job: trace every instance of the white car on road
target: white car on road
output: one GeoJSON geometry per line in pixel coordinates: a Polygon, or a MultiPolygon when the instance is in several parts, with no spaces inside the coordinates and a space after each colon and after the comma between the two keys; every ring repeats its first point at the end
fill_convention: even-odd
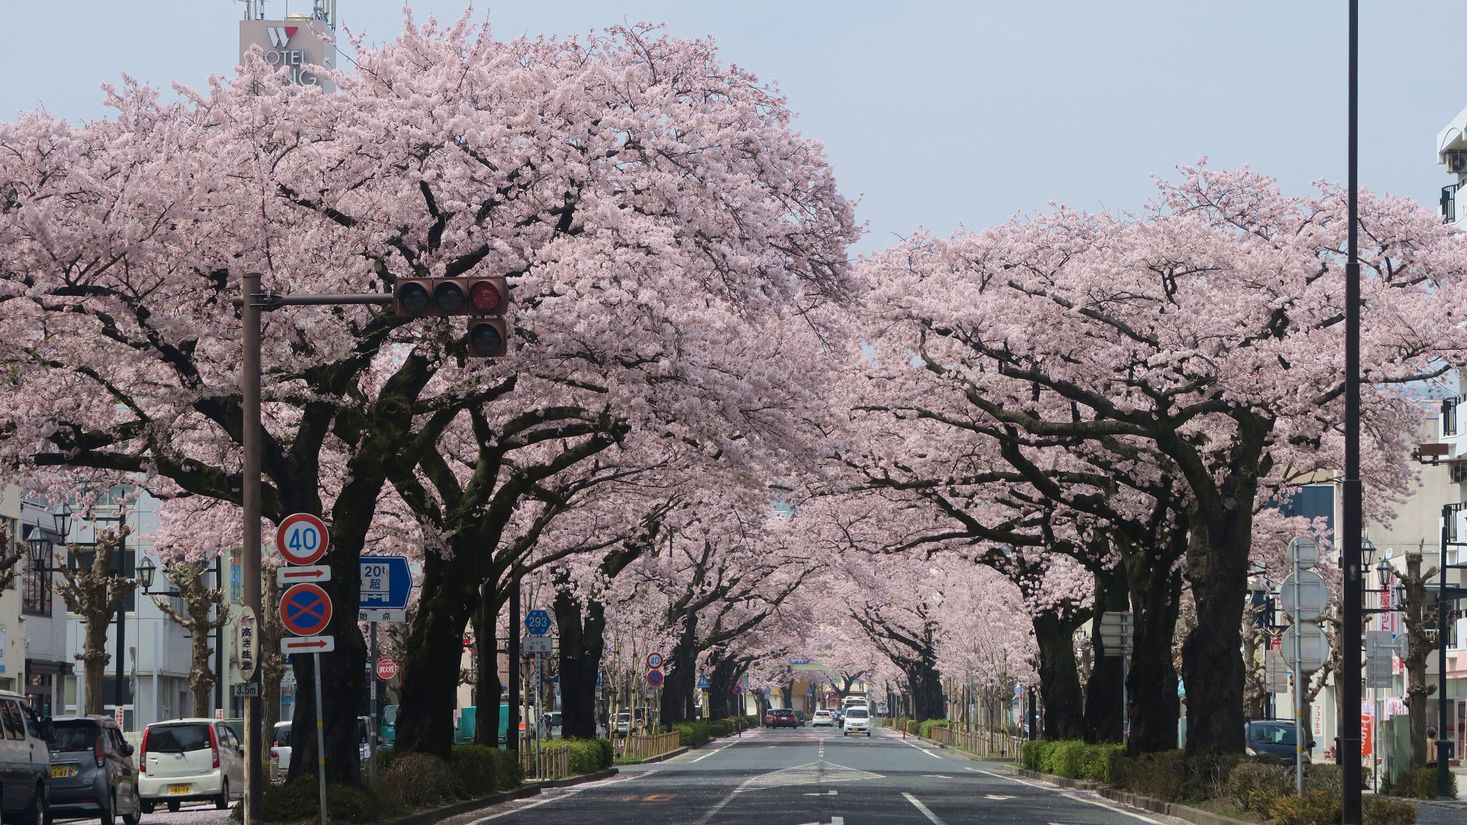
{"type": "Polygon", "coordinates": [[[158,804],[165,804],[170,812],[177,812],[183,801],[211,800],[222,811],[242,795],[245,789],[243,773],[244,760],[242,744],[228,724],[220,720],[193,718],[149,724],[144,731],[138,753],[138,790],[142,800],[142,812],[150,815],[158,804]]]}
{"type": "Polygon", "coordinates": [[[811,727],[834,727],[836,723],[834,715],[832,711],[828,709],[818,709],[815,712],[811,722],[811,727]]]}
{"type": "Polygon", "coordinates": [[[858,706],[853,706],[846,709],[843,731],[843,736],[863,733],[869,737],[872,735],[870,714],[866,707],[858,706]]]}

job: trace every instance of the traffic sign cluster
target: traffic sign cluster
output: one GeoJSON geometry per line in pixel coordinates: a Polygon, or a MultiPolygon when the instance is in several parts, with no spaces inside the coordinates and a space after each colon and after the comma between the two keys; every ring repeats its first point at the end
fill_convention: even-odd
{"type": "Polygon", "coordinates": [[[329,533],[323,521],[313,514],[296,513],[282,519],[276,533],[276,547],[289,566],[277,571],[277,580],[288,587],[280,599],[279,614],[283,627],[296,636],[283,638],[281,642],[282,653],[289,655],[297,653],[326,653],[334,650],[334,635],[325,633],[333,616],[334,607],[329,593],[317,583],[330,580],[330,566],[314,564],[329,550],[329,533]]]}

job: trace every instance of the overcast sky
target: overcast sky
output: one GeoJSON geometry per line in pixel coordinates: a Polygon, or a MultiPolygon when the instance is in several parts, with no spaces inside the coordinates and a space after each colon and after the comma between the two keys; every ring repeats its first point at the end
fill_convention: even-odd
{"type": "MultiPolygon", "coordinates": [[[[963,224],[976,229],[1058,202],[1079,208],[1133,210],[1152,196],[1152,175],[1171,176],[1176,165],[1208,156],[1216,167],[1249,164],[1300,193],[1318,178],[1345,179],[1346,7],[1344,0],[1007,0],[869,2],[780,0],[645,2],[626,0],[502,0],[476,3],[475,16],[493,23],[497,36],[576,33],[618,22],[664,21],[677,36],[716,38],[725,57],[780,85],[799,114],[798,128],[824,143],[845,194],[859,198],[868,234],[859,249],[876,249],[922,225],[944,234],[963,224]]],[[[0,0],[9,35],[0,54],[0,120],[40,107],[75,121],[105,116],[98,85],[128,73],[153,85],[202,85],[211,74],[232,72],[238,57],[238,22],[245,6],[234,0],[83,0],[66,3],[0,0]]],[[[1467,105],[1467,64],[1459,58],[1464,9],[1451,0],[1366,1],[1362,9],[1361,176],[1364,185],[1413,197],[1434,208],[1441,187],[1452,181],[1435,161],[1435,134],[1467,105]]],[[[392,38],[402,25],[397,0],[339,0],[340,19],[377,43],[392,38]]],[[[416,0],[416,13],[456,19],[467,0],[416,0]]],[[[268,17],[310,9],[307,0],[268,0],[268,17]]]]}

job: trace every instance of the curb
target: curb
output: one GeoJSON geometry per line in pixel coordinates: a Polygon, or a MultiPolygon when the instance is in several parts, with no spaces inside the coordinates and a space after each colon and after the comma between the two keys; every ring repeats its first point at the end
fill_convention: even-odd
{"type": "Polygon", "coordinates": [[[1105,798],[1142,810],[1174,817],[1199,825],[1257,825],[1177,803],[1168,802],[1114,789],[1092,781],[1070,779],[1020,768],[1015,768],[1015,773],[1021,776],[1053,784],[1063,788],[1087,790],[1094,792],[1105,798]]]}
{"type": "Polygon", "coordinates": [[[689,748],[684,746],[675,749],[656,756],[645,758],[639,764],[651,764],[665,761],[688,752],[689,748]]]}
{"type": "Polygon", "coordinates": [[[613,767],[591,773],[541,782],[530,782],[511,790],[411,814],[401,818],[388,821],[382,825],[432,825],[443,820],[509,801],[538,795],[542,790],[575,785],[607,778],[618,774],[618,769],[613,767]]]}

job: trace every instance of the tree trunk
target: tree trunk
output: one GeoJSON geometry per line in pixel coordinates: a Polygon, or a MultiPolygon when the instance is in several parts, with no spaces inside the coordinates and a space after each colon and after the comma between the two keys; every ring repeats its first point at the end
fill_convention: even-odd
{"type": "Polygon", "coordinates": [[[1043,734],[1045,739],[1083,739],[1084,727],[1083,713],[1084,703],[1075,657],[1073,642],[1074,633],[1080,622],[1073,618],[1062,619],[1051,611],[1044,611],[1032,619],[1039,655],[1039,677],[1041,698],[1045,709],[1043,734]]]}
{"type": "Polygon", "coordinates": [[[1435,693],[1437,686],[1427,684],[1427,657],[1433,650],[1425,628],[1426,581],[1436,573],[1436,569],[1422,574],[1422,555],[1419,549],[1406,555],[1406,573],[1400,578],[1404,593],[1404,622],[1407,634],[1407,655],[1404,661],[1407,678],[1406,703],[1408,710],[1410,737],[1410,764],[1412,768],[1425,768],[1427,761],[1427,697],[1435,693]]]}
{"type": "Polygon", "coordinates": [[[734,715],[734,688],[737,683],[739,666],[739,661],[735,657],[720,658],[712,664],[709,680],[709,718],[714,719],[726,718],[734,715]]]}
{"type": "Polygon", "coordinates": [[[263,615],[258,618],[258,650],[257,659],[262,687],[262,702],[263,732],[266,737],[272,737],[275,724],[280,722],[281,684],[286,668],[284,656],[280,652],[280,640],[284,632],[278,613],[280,592],[274,569],[266,569],[263,573],[261,587],[263,615]]]}
{"type": "Polygon", "coordinates": [[[1121,742],[1123,733],[1122,716],[1122,658],[1117,655],[1108,655],[1100,633],[1101,616],[1105,613],[1126,611],[1130,608],[1125,566],[1119,564],[1114,568],[1095,574],[1095,614],[1091,622],[1091,638],[1094,660],[1085,689],[1083,722],[1085,739],[1089,742],[1121,742]]]}
{"type": "Polygon", "coordinates": [[[554,605],[556,624],[560,636],[559,671],[562,711],[562,733],[567,738],[594,739],[597,733],[596,683],[604,647],[604,606],[594,598],[588,599],[584,610],[568,588],[557,589],[554,605]]]}
{"type": "MultiPolygon", "coordinates": [[[[685,615],[681,635],[664,663],[664,683],[661,690],[661,724],[670,725],[685,721],[692,717],[694,692],[696,686],[697,626],[698,617],[696,612],[690,612],[685,615]]],[[[787,704],[791,698],[787,695],[787,704]]]]}
{"type": "Polygon", "coordinates": [[[1245,719],[1243,712],[1244,672],[1241,654],[1242,606],[1246,601],[1248,559],[1251,543],[1251,513],[1256,485],[1246,485],[1246,498],[1243,492],[1228,500],[1221,513],[1199,514],[1189,550],[1187,577],[1193,591],[1197,622],[1183,643],[1183,668],[1187,691],[1187,755],[1243,752],[1245,719]]]}
{"type": "Polygon", "coordinates": [[[1133,651],[1127,679],[1128,709],[1131,719],[1130,737],[1127,745],[1130,753],[1174,750],[1178,743],[1178,725],[1181,709],[1172,647],[1180,608],[1182,582],[1180,574],[1169,565],[1154,563],[1130,553],[1127,563],[1134,616],[1133,651]]]}
{"type": "MultiPolygon", "coordinates": [[[[499,747],[499,714],[502,693],[498,667],[497,628],[500,605],[496,598],[496,584],[492,582],[480,586],[478,603],[473,615],[475,671],[475,744],[491,747],[499,747]]],[[[510,633],[518,629],[512,627],[510,633]]]]}
{"type": "Polygon", "coordinates": [[[106,651],[107,630],[111,619],[110,615],[89,616],[84,623],[84,635],[85,643],[83,651],[75,656],[84,662],[86,715],[105,715],[104,679],[106,668],[112,656],[106,651]]]}
{"type": "Polygon", "coordinates": [[[214,683],[214,677],[209,662],[211,652],[207,630],[200,631],[198,627],[191,628],[191,665],[189,680],[194,716],[200,718],[209,718],[213,716],[212,690],[214,683]]]}
{"type": "Polygon", "coordinates": [[[947,718],[946,708],[940,674],[936,666],[935,658],[925,657],[905,673],[913,704],[913,718],[918,721],[947,718]]]}
{"type": "MultiPolygon", "coordinates": [[[[480,602],[479,587],[469,569],[471,550],[455,540],[452,555],[446,559],[435,553],[426,554],[419,604],[412,621],[403,658],[395,750],[428,753],[445,758],[450,757],[453,741],[453,714],[457,703],[456,690],[460,680],[463,632],[473,611],[480,602]]],[[[482,648],[486,643],[485,629],[480,627],[475,629],[477,642],[482,648]]],[[[476,706],[476,724],[482,728],[484,722],[476,706]]]]}

